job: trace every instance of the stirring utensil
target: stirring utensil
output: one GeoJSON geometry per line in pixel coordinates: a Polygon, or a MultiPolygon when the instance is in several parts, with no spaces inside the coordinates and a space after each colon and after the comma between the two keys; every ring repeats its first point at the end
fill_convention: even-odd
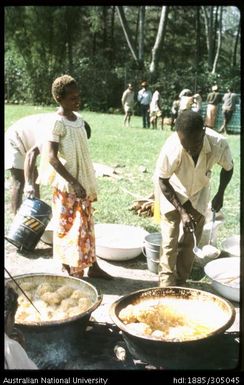
{"type": "Polygon", "coordinates": [[[4,269],[7,273],[11,279],[16,285],[23,294],[28,300],[38,313],[41,314],[39,310],[36,307],[32,301],[29,297],[24,291],[18,283],[9,272],[4,266],[4,269]]]}
{"type": "Polygon", "coordinates": [[[213,214],[212,217],[212,224],[210,232],[209,240],[208,244],[211,245],[213,233],[213,231],[216,215],[216,211],[212,209],[213,214]]]}

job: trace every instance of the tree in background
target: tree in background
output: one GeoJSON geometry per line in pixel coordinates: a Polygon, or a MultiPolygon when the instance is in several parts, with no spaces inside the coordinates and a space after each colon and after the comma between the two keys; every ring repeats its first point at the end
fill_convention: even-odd
{"type": "Polygon", "coordinates": [[[230,6],[145,6],[31,6],[5,7],[5,99],[10,102],[29,102],[37,104],[51,104],[50,85],[55,77],[68,72],[81,82],[82,101],[85,108],[97,111],[113,111],[120,108],[120,97],[127,83],[134,82],[136,91],[143,79],[147,79],[151,85],[161,85],[161,94],[165,111],[169,110],[174,96],[183,88],[201,88],[205,96],[213,82],[217,82],[220,87],[225,87],[231,83],[237,92],[239,91],[240,67],[240,14],[237,8],[230,6]]]}

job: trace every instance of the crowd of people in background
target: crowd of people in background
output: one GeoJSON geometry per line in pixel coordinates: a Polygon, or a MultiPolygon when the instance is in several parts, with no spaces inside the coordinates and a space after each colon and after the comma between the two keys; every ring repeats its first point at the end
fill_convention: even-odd
{"type": "MultiPolygon", "coordinates": [[[[30,119],[23,120],[10,127],[6,135],[6,169],[10,170],[15,187],[12,197],[12,210],[15,215],[22,200],[23,189],[27,198],[39,196],[38,183],[52,187],[52,212],[55,225],[53,232],[53,258],[57,260],[65,273],[81,280],[86,272],[87,277],[113,279],[107,272],[102,270],[97,261],[96,255],[93,210],[93,204],[97,199],[97,185],[88,143],[91,133],[91,129],[78,112],[80,108],[80,90],[77,81],[69,75],[63,75],[54,80],[51,87],[52,96],[58,107],[57,111],[44,116],[49,122],[46,126],[40,116],[35,115],[30,119]],[[36,157],[40,154],[40,164],[37,181],[36,157]],[[35,134],[30,128],[35,127],[35,134]],[[40,130],[45,125],[45,131],[40,130]]],[[[228,142],[224,136],[214,132],[218,104],[222,102],[223,122],[219,132],[225,132],[235,109],[238,98],[230,87],[222,98],[215,84],[207,97],[207,110],[205,120],[202,115],[202,97],[200,88],[195,94],[189,89],[183,89],[173,100],[171,111],[171,131],[175,130],[162,146],[156,165],[153,177],[155,204],[159,209],[162,236],[163,240],[159,264],[159,287],[186,286],[192,269],[194,259],[192,231],[194,231],[198,243],[201,239],[209,198],[211,169],[217,163],[220,167],[219,187],[211,202],[211,209],[217,212],[223,207],[224,193],[233,175],[233,160],[228,142]],[[181,235],[181,225],[184,231],[181,235]]],[[[129,127],[136,103],[140,108],[143,128],[157,129],[159,121],[163,129],[163,102],[158,85],[151,91],[147,82],[143,81],[137,96],[131,82],[123,93],[121,101],[124,111],[124,126],[129,127]]],[[[5,369],[37,369],[36,364],[28,357],[23,337],[14,331],[15,316],[18,306],[17,293],[6,284],[4,310],[5,352],[4,363],[5,369]]]]}
{"type": "MultiPolygon", "coordinates": [[[[222,102],[223,123],[218,132],[223,133],[227,133],[227,125],[230,121],[238,103],[238,97],[230,86],[224,96],[219,92],[219,88],[216,84],[212,86],[211,90],[208,94],[206,100],[207,105],[205,113],[203,110],[202,90],[198,88],[194,94],[189,88],[182,89],[182,91],[174,97],[170,113],[171,129],[173,132],[176,119],[182,111],[189,110],[200,113],[202,116],[204,113],[204,125],[210,128],[216,129],[216,120],[218,111],[218,107],[222,102]]],[[[136,95],[132,83],[128,83],[128,88],[124,91],[121,100],[123,109],[125,114],[124,119],[124,126],[130,126],[131,118],[135,110],[137,103],[142,117],[142,128],[158,128],[158,122],[161,129],[163,129],[164,112],[162,99],[159,86],[155,86],[152,92],[147,81],[142,81],[140,89],[136,95]]]]}

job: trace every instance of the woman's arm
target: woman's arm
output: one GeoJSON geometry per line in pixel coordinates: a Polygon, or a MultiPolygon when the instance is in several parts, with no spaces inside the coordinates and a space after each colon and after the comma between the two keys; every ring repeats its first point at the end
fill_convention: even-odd
{"type": "Polygon", "coordinates": [[[58,157],[58,153],[59,143],[55,142],[48,142],[48,154],[49,162],[52,166],[67,182],[71,184],[75,192],[79,198],[85,198],[86,196],[86,192],[82,185],[72,176],[61,162],[58,157]]]}

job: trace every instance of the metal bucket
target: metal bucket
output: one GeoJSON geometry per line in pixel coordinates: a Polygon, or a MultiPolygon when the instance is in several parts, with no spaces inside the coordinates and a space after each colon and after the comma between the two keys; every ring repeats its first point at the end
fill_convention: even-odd
{"type": "Polygon", "coordinates": [[[44,202],[39,199],[35,198],[27,198],[22,204],[17,213],[10,228],[8,235],[5,237],[9,242],[13,244],[19,249],[26,251],[30,251],[34,250],[42,235],[52,215],[52,210],[50,206],[44,202]]]}
{"type": "Polygon", "coordinates": [[[154,272],[152,273],[158,274],[158,270],[159,262],[162,237],[161,233],[152,233],[150,234],[149,234],[145,237],[143,246],[142,251],[145,256],[146,256],[147,260],[147,264],[149,271],[154,272]]]}

